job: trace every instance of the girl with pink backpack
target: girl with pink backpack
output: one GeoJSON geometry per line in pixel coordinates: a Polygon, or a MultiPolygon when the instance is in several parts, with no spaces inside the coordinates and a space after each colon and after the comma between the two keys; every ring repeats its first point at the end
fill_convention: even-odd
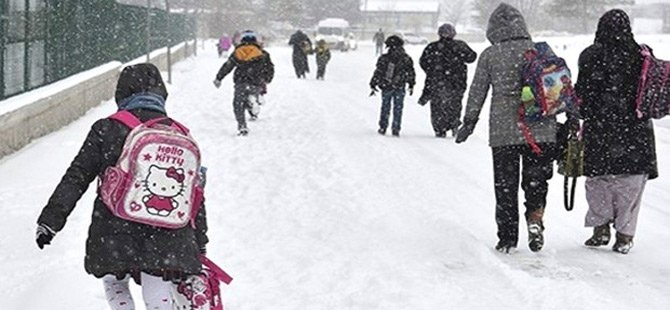
{"type": "MultiPolygon", "coordinates": [[[[86,244],[85,267],[86,272],[102,280],[109,307],[114,310],[134,309],[134,302],[129,290],[129,282],[131,278],[142,285],[143,299],[148,309],[172,309],[172,292],[176,283],[201,273],[203,269],[200,258],[204,253],[208,241],[206,216],[204,206],[194,206],[193,220],[182,226],[166,228],[130,220],[117,216],[111,206],[105,205],[103,191],[99,189],[93,207],[92,217],[86,244]]],[[[127,136],[133,130],[119,118],[109,117],[95,122],[81,148],[43,209],[37,221],[36,242],[40,249],[51,242],[57,232],[63,229],[69,215],[90,184],[97,178],[104,179],[107,171],[116,166],[123,153],[127,136]]],[[[168,94],[158,69],[154,65],[146,63],[125,67],[118,78],[115,97],[120,113],[129,119],[133,119],[140,124],[159,123],[167,127],[174,126],[176,122],[167,117],[165,102],[168,94]]],[[[204,183],[203,171],[185,171],[180,167],[163,168],[151,165],[152,178],[183,184],[195,179],[204,183]]],[[[141,201],[158,216],[166,216],[171,210],[164,210],[167,205],[159,202],[158,194],[141,201]]],[[[162,148],[173,158],[171,163],[180,162],[173,157],[179,154],[179,150],[162,148]]],[[[176,208],[191,199],[179,200],[168,200],[170,206],[176,208]]],[[[147,154],[145,158],[155,157],[160,154],[147,154]]],[[[143,185],[135,182],[135,187],[143,185]]]]}

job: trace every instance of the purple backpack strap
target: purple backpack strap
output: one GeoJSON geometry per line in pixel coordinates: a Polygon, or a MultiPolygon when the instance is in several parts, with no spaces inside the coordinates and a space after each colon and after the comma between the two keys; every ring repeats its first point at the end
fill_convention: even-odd
{"type": "Polygon", "coordinates": [[[126,110],[122,110],[115,113],[107,118],[112,119],[120,122],[125,125],[131,129],[132,129],[142,124],[141,120],[140,120],[134,115],[130,112],[126,110]]]}

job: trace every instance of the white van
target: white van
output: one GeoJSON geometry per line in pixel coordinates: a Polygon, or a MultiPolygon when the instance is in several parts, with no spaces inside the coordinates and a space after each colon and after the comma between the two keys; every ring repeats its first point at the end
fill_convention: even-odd
{"type": "Polygon", "coordinates": [[[344,51],[355,49],[357,45],[353,34],[350,30],[349,22],[340,18],[327,18],[318,22],[315,41],[323,40],[328,44],[329,48],[344,51]]]}

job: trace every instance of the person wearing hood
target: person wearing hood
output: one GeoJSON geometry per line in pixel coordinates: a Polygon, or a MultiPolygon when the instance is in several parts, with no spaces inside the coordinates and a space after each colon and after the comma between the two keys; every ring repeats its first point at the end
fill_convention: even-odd
{"type": "Polygon", "coordinates": [[[579,72],[575,90],[582,101],[580,108],[580,116],[583,120],[584,159],[585,189],[589,209],[585,218],[585,227],[593,227],[593,234],[584,244],[588,246],[604,246],[610,242],[610,224],[613,224],[616,234],[612,250],[624,254],[628,253],[632,246],[641,204],[641,198],[647,180],[656,178],[658,174],[653,125],[651,120],[637,118],[635,111],[638,84],[643,60],[640,47],[634,38],[628,16],[624,11],[616,9],[607,12],[600,18],[595,36],[595,41],[579,55],[579,72]]]}
{"type": "MultiPolygon", "coordinates": [[[[86,245],[86,253],[84,264],[86,272],[98,278],[102,278],[107,299],[111,309],[134,309],[134,304],[129,289],[129,278],[141,282],[144,301],[148,309],[172,309],[170,295],[173,286],[172,281],[178,281],[190,275],[198,275],[201,271],[200,254],[205,252],[207,227],[204,205],[197,214],[195,229],[190,225],[177,229],[167,229],[129,221],[115,215],[103,203],[99,190],[93,207],[86,245]]],[[[64,228],[67,218],[89,186],[97,177],[101,179],[107,168],[117,164],[130,129],[121,122],[111,118],[103,118],[94,123],[79,151],[52,194],[37,221],[36,243],[40,249],[51,243],[56,234],[64,228]]],[[[158,69],[153,64],[145,63],[125,67],[120,74],[116,88],[115,97],[119,111],[128,111],[142,122],[167,116],[165,102],[168,94],[158,69]]],[[[169,125],[170,119],[162,121],[169,125]]]]}
{"type": "Polygon", "coordinates": [[[306,78],[306,73],[309,73],[309,66],[307,56],[312,50],[312,43],[308,36],[300,30],[292,35],[289,40],[288,44],[293,46],[292,60],[295,72],[298,78],[306,78]]]}
{"type": "Polygon", "coordinates": [[[467,64],[476,61],[477,54],[463,41],[453,39],[457,32],[452,24],[442,24],[438,30],[439,40],[431,43],[425,48],[420,59],[420,65],[426,74],[426,79],[422,95],[419,99],[419,104],[423,105],[430,102],[432,124],[436,137],[446,137],[447,131],[452,130],[455,137],[460,121],[463,97],[467,84],[467,64]]]}
{"type": "Polygon", "coordinates": [[[238,126],[238,136],[247,136],[248,130],[246,121],[245,110],[249,110],[251,120],[255,120],[257,116],[255,104],[265,90],[267,84],[271,82],[274,76],[274,66],[270,58],[270,54],[266,51],[258,44],[256,34],[252,31],[244,31],[241,36],[241,43],[235,49],[227,61],[222,65],[215,78],[214,84],[218,89],[221,85],[221,80],[235,69],[233,76],[234,88],[233,110],[238,126]],[[255,99],[251,102],[250,97],[255,99]]]}
{"type": "Polygon", "coordinates": [[[401,123],[404,97],[405,95],[405,85],[408,84],[410,97],[413,93],[413,88],[415,84],[415,73],[412,59],[405,51],[403,47],[403,41],[398,35],[392,35],[387,38],[385,42],[388,52],[380,56],[377,61],[376,68],[370,82],[371,92],[371,96],[377,92],[379,87],[382,91],[382,103],[380,116],[378,134],[385,135],[389,122],[389,117],[391,109],[391,103],[393,107],[392,135],[398,137],[401,129],[401,123]]]}
{"type": "Polygon", "coordinates": [[[492,150],[496,204],[495,214],[499,241],[495,247],[499,252],[507,253],[516,248],[519,236],[519,204],[518,200],[519,182],[524,192],[525,217],[528,230],[528,246],[534,252],[541,250],[544,244],[543,232],[544,228],[543,217],[548,189],[548,180],[552,177],[557,124],[554,115],[529,125],[530,130],[543,152],[536,154],[526,142],[522,133],[517,124],[518,118],[517,112],[521,101],[522,78],[520,69],[525,62],[524,53],[534,47],[523,16],[517,9],[503,2],[493,12],[488,20],[487,37],[491,44],[481,53],[469,93],[462,125],[457,134],[456,143],[463,143],[473,132],[490,88],[493,88],[489,116],[489,145],[492,150]],[[521,168],[521,180],[518,179],[521,168]]]}

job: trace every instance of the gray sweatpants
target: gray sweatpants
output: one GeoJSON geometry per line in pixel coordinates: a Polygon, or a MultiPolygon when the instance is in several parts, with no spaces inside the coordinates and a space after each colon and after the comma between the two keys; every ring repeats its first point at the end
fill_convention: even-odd
{"type": "Polygon", "coordinates": [[[641,204],[641,198],[647,179],[647,174],[642,175],[610,175],[594,177],[588,177],[585,182],[586,196],[589,208],[585,218],[585,226],[589,227],[599,226],[612,221],[617,232],[631,236],[635,236],[636,225],[641,204]]]}

